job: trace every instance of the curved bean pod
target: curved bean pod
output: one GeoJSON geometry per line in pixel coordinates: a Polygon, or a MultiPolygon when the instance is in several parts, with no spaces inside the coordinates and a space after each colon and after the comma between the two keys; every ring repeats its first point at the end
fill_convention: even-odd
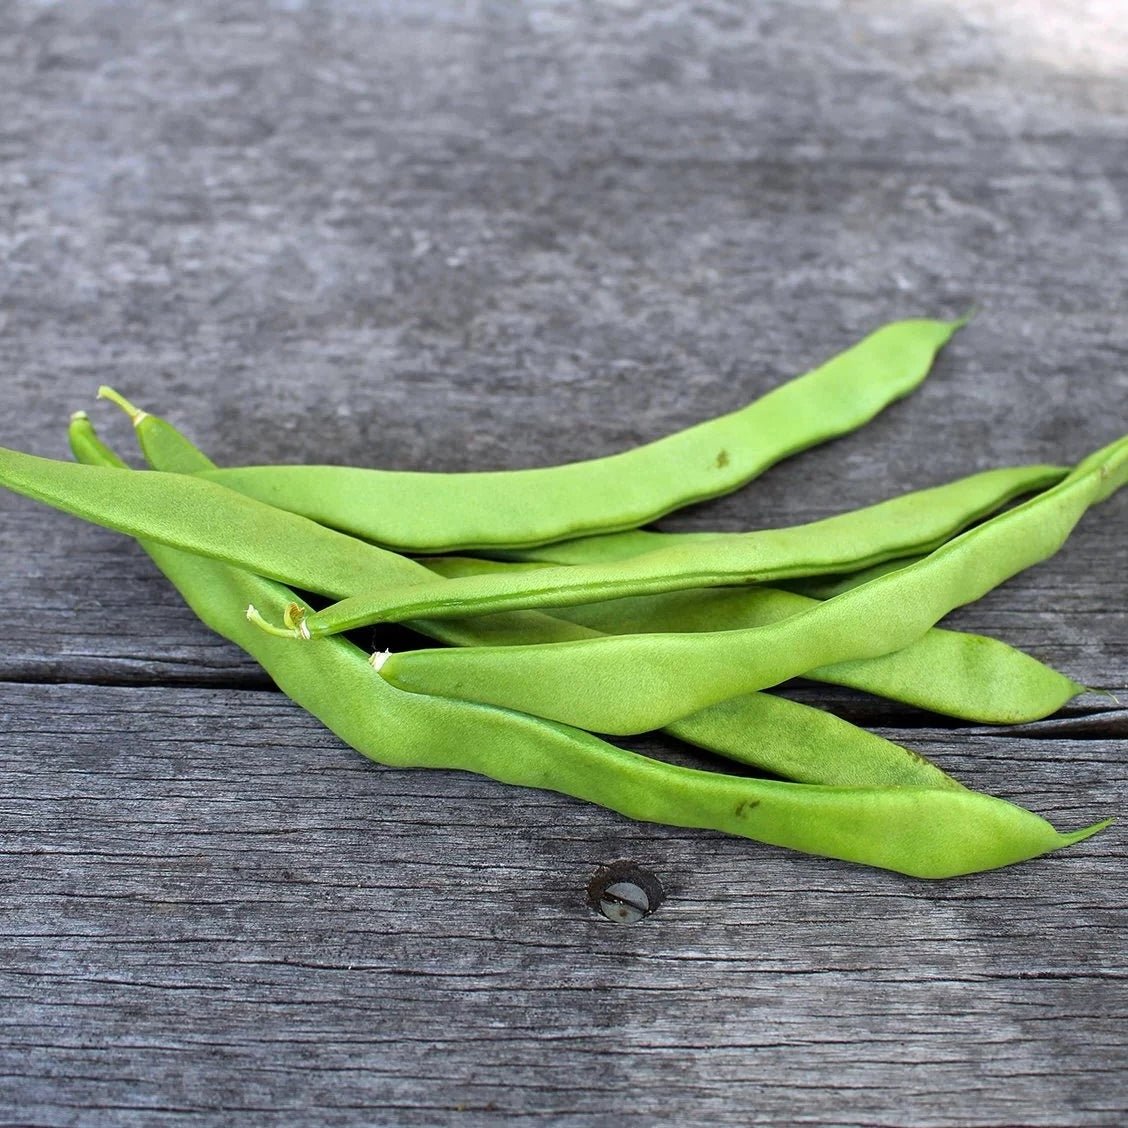
{"type": "MultiPolygon", "coordinates": [[[[624,559],[680,544],[703,543],[732,535],[714,532],[669,533],[640,529],[628,529],[619,532],[602,534],[523,549],[485,549],[485,556],[498,560],[568,564],[606,562],[624,559]]],[[[136,406],[113,388],[103,385],[98,390],[98,397],[108,400],[123,410],[132,421],[142,454],[153,469],[183,473],[203,473],[220,468],[168,421],[136,406]]],[[[223,481],[231,488],[238,488],[237,483],[223,481]]]]}
{"type": "Polygon", "coordinates": [[[908,394],[924,379],[936,353],[963,323],[918,319],[889,324],[816,369],[777,388],[742,409],[634,449],[603,458],[531,470],[446,474],[323,466],[278,466],[225,469],[211,472],[215,480],[269,503],[386,546],[422,553],[498,547],[519,547],[639,526],[680,507],[731,492],[782,459],[861,426],[890,403],[908,394]]]}
{"type": "MultiPolygon", "coordinates": [[[[712,532],[668,533],[637,529],[619,531],[523,549],[485,549],[489,556],[497,559],[559,563],[588,563],[623,559],[679,544],[701,543],[729,535],[712,532]]],[[[158,470],[185,473],[204,473],[220,468],[168,421],[136,406],[113,388],[103,385],[98,390],[98,396],[112,402],[123,410],[131,419],[141,451],[151,467],[158,470]]],[[[237,477],[242,471],[235,467],[220,475],[212,475],[223,484],[240,492],[237,477]]]]}
{"type": "Polygon", "coordinates": [[[68,432],[68,441],[74,458],[81,463],[123,470],[131,469],[127,462],[100,439],[85,411],[76,411],[71,414],[68,432]]]}
{"type": "Polygon", "coordinates": [[[605,733],[640,733],[667,724],[692,706],[704,707],[733,696],[764,688],[828,664],[884,655],[910,644],[953,608],[974,601],[1005,580],[1056,552],[1085,511],[1128,481],[1128,435],[1086,458],[1061,484],[951,540],[922,561],[881,576],[773,625],[742,630],[693,634],[633,635],[540,646],[409,651],[389,657],[379,672],[399,688],[503,705],[605,733]]]}
{"type": "MultiPolygon", "coordinates": [[[[521,714],[453,700],[401,694],[375,676],[365,655],[345,639],[332,639],[317,647],[301,647],[264,633],[246,621],[237,608],[254,602],[278,614],[297,597],[290,590],[240,569],[150,543],[142,545],[206,625],[245,650],[263,666],[281,690],[368,759],[396,767],[459,768],[509,783],[551,790],[587,800],[638,820],[719,830],[779,846],[888,869],[922,878],[943,878],[1001,867],[1078,842],[1107,826],[1107,821],[1064,835],[1040,817],[1004,801],[963,789],[828,787],[747,779],[677,767],[613,746],[589,734],[521,714]]],[[[92,448],[80,442],[76,449],[91,457],[92,448]]]]}
{"type": "MultiPolygon", "coordinates": [[[[886,655],[825,666],[803,672],[805,678],[849,687],[935,712],[980,723],[1013,724],[1049,716],[1086,688],[1017,648],[985,636],[932,628],[904,648],[886,655]]],[[[521,641],[527,644],[563,641],[550,630],[541,634],[545,624],[564,619],[593,629],[603,635],[631,635],[726,631],[770,625],[817,606],[819,601],[782,589],[754,585],[742,588],[679,592],[564,608],[529,623],[529,634],[521,641]]],[[[527,566],[457,558],[431,558],[427,566],[445,577],[527,566]]]]}
{"type": "Polygon", "coordinates": [[[319,637],[381,622],[423,617],[453,618],[506,610],[564,606],[687,589],[774,581],[783,578],[862,568],[888,559],[933,549],[970,524],[1015,497],[1061,481],[1067,470],[1049,465],[990,470],[937,487],[908,493],[878,504],[803,525],[720,536],[706,543],[682,543],[645,555],[604,563],[499,572],[400,588],[384,586],[350,598],[314,614],[304,621],[302,637],[319,637]]]}

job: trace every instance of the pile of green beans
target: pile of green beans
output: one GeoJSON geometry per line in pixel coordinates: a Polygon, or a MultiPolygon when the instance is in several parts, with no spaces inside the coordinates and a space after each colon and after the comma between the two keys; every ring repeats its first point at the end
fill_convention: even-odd
{"type": "Polygon", "coordinates": [[[134,470],[99,438],[86,412],[73,415],[68,434],[75,464],[0,449],[0,485],[136,539],[206,624],[253,656],[288,696],[366,756],[387,765],[460,769],[582,798],[637,819],[720,830],[769,844],[933,879],[1021,862],[1089,837],[1106,823],[1062,834],[1038,815],[964,785],[918,754],[820,710],[765,691],[800,674],[978,723],[1015,723],[1048,717],[1084,688],[1063,673],[996,639],[937,628],[940,618],[1056,551],[1086,511],[1128,481],[1128,436],[1074,466],[1037,465],[989,470],[807,525],[737,534],[674,534],[639,528],[671,510],[739,488],[782,459],[861,425],[923,381],[938,350],[963,323],[919,319],[884,326],[844,353],[737,411],[619,455],[543,469],[445,474],[321,466],[219,467],[174,426],[105,387],[99,391],[129,414],[148,469],[134,470]],[[760,773],[754,777],[686,768],[608,744],[597,733],[631,734],[656,729],[760,773]],[[445,647],[369,656],[345,635],[356,627],[399,620],[445,647]]]}

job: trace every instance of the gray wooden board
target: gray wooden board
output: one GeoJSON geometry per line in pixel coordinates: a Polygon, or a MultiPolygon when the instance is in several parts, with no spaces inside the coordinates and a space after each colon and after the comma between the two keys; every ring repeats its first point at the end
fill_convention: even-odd
{"type": "MultiPolygon", "coordinates": [[[[1118,0],[1088,0],[1062,16],[1012,0],[737,3],[345,3],[38,4],[0,5],[0,444],[62,457],[66,419],[105,381],[186,427],[220,462],[326,461],[444,470],[526,466],[604,454],[736,407],[893,317],[981,309],[921,390],[858,433],[796,458],[738,494],[669,518],[668,527],[737,529],[807,520],[996,464],[1072,460],[1128,429],[1128,75],[1128,14],[1118,0]]],[[[5,717],[0,827],[0,1124],[608,1122],[629,1114],[647,1123],[1116,1124],[1127,1118],[1122,828],[1048,860],[936,886],[715,836],[639,825],[573,801],[452,774],[372,768],[279,698],[253,664],[203,629],[127,540],[7,496],[0,497],[0,705],[5,717]],[[622,856],[652,867],[671,895],[651,919],[619,928],[588,910],[583,889],[596,866],[622,856]]],[[[979,731],[833,688],[799,683],[787,691],[877,727],[1066,827],[1124,809],[1127,715],[1108,695],[1086,694],[1053,720],[1011,731],[979,731]]],[[[1127,497],[1089,514],[1063,553],[951,617],[952,625],[997,635],[1128,701],[1127,497]]],[[[115,443],[129,445],[128,425],[108,407],[95,417],[115,443]]]]}
{"type": "MultiPolygon", "coordinates": [[[[193,1124],[244,1111],[254,1123],[289,1123],[308,1114],[326,1122],[437,1123],[459,1110],[459,1122],[487,1124],[507,1114],[600,1125],[617,1109],[647,1121],[1005,1124],[1116,1123],[1122,1104],[1124,978],[1122,836],[1111,835],[1017,868],[933,885],[707,833],[641,825],[561,796],[512,790],[462,773],[399,771],[369,765],[270,692],[160,687],[12,686],[6,695],[4,921],[0,1073],[13,1122],[143,1124],[162,1111],[193,1124]],[[599,864],[624,855],[650,868],[669,892],[659,912],[632,928],[608,923],[588,909],[583,889],[599,864]]],[[[960,734],[924,729],[892,732],[968,779],[1073,825],[1128,802],[1128,774],[1117,741],[960,734]]]]}

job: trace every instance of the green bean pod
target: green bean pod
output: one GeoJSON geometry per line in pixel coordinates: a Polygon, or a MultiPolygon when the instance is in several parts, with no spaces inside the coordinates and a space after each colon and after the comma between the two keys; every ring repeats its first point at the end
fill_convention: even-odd
{"type": "Polygon", "coordinates": [[[702,708],[734,696],[767,687],[833,663],[877,657],[909,645],[954,608],[973,601],[1007,579],[1056,552],[1085,511],[1128,481],[1128,439],[1127,435],[1083,460],[1062,483],[958,536],[922,560],[879,577],[771,625],[742,630],[680,634],[630,635],[540,646],[410,651],[390,656],[379,672],[397,688],[501,705],[601,732],[627,734],[662,727],[692,707],[702,708]]]}
{"type": "MultiPolygon", "coordinates": [[[[715,539],[726,534],[708,532],[696,533],[665,533],[639,529],[629,529],[615,533],[603,534],[523,549],[486,549],[487,554],[493,558],[568,563],[586,563],[624,559],[680,543],[698,543],[715,539]]],[[[101,386],[97,394],[120,407],[131,418],[142,454],[153,469],[184,473],[206,473],[220,467],[187,440],[182,433],[165,419],[139,408],[111,387],[101,386]]],[[[241,472],[237,468],[220,477],[223,484],[238,490],[238,482],[233,477],[241,472]]]]}
{"type": "MultiPolygon", "coordinates": [[[[283,692],[367,758],[395,767],[459,768],[512,784],[551,790],[592,802],[638,820],[719,830],[770,844],[887,869],[921,878],[950,877],[1009,865],[1083,840],[1108,825],[1105,821],[1068,834],[1061,834],[1042,818],[1002,800],[963,789],[829,787],[749,779],[673,766],[611,745],[579,730],[484,705],[400,693],[374,675],[365,655],[345,639],[331,639],[316,647],[302,647],[255,629],[237,609],[252,602],[277,615],[297,597],[292,591],[244,570],[145,541],[143,546],[205,624],[255,657],[283,692]]],[[[73,443],[79,456],[97,458],[97,448],[81,438],[73,443]]],[[[79,419],[71,429],[89,426],[79,419]]]]}
{"type": "Polygon", "coordinates": [[[803,525],[719,536],[705,543],[682,543],[640,556],[595,564],[506,570],[397,588],[384,585],[337,603],[309,617],[302,625],[302,637],[315,638],[381,622],[423,617],[453,618],[516,609],[552,608],[687,589],[774,582],[784,578],[841,572],[936,548],[964,528],[1015,497],[1062,481],[1067,471],[1059,467],[1033,466],[990,470],[937,487],[916,491],[870,506],[803,525]]]}
{"type": "Polygon", "coordinates": [[[86,412],[80,410],[72,413],[68,430],[68,442],[74,458],[80,463],[122,470],[131,470],[129,464],[123,459],[99,437],[86,412]]]}
{"type": "MultiPolygon", "coordinates": [[[[808,679],[849,687],[949,716],[982,723],[1014,724],[1051,715],[1086,688],[1017,648],[985,636],[932,628],[906,647],[886,655],[824,666],[802,673],[808,679]]],[[[677,592],[557,609],[553,616],[541,616],[529,622],[524,644],[571,641],[556,634],[552,626],[561,618],[585,626],[602,635],[640,635],[658,633],[709,632],[746,629],[775,624],[818,605],[818,601],[789,591],[754,584],[748,587],[677,592]]],[[[488,573],[499,569],[540,567],[461,558],[428,558],[428,567],[446,577],[488,573]]]]}
{"type": "Polygon", "coordinates": [[[386,546],[419,553],[532,545],[639,526],[678,508],[726,493],[744,485],[779,460],[863,425],[887,405],[911,392],[924,379],[938,350],[963,323],[917,319],[888,324],[818,368],[779,387],[741,409],[631,450],[602,458],[539,469],[443,474],[330,466],[270,466],[212,470],[213,479],[268,503],[386,546]]]}

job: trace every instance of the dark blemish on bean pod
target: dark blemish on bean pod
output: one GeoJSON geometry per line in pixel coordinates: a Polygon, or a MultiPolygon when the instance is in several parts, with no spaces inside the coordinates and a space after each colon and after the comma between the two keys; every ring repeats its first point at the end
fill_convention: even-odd
{"type": "Polygon", "coordinates": [[[719,469],[723,469],[729,465],[730,459],[728,452],[723,448],[718,454],[716,460],[716,467],[719,469]]]}
{"type": "Polygon", "coordinates": [[[741,817],[754,808],[760,805],[760,800],[755,800],[743,799],[736,806],[734,812],[737,817],[741,817]]]}

